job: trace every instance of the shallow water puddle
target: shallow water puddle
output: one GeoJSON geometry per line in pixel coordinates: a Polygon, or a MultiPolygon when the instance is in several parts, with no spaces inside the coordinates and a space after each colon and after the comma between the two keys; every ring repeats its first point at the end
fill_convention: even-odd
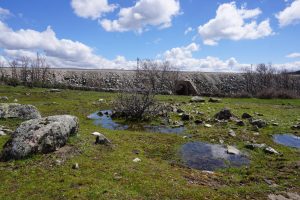
{"type": "Polygon", "coordinates": [[[300,137],[296,136],[292,134],[277,134],[273,136],[273,140],[274,142],[285,146],[297,148],[299,149],[300,147],[300,137]]]}
{"type": "Polygon", "coordinates": [[[232,167],[240,167],[244,165],[248,165],[250,162],[248,158],[244,155],[240,154],[241,155],[235,155],[227,153],[227,148],[220,145],[211,144],[200,142],[190,142],[183,145],[181,149],[181,154],[183,162],[189,167],[196,169],[203,170],[213,171],[217,169],[232,167]]]}
{"type": "Polygon", "coordinates": [[[111,110],[102,110],[104,111],[95,112],[88,116],[89,119],[93,119],[94,120],[94,124],[98,126],[102,126],[104,128],[112,130],[123,130],[140,131],[153,132],[157,133],[176,134],[180,134],[184,132],[186,128],[182,127],[178,127],[174,128],[164,125],[160,125],[156,126],[146,125],[134,124],[130,125],[118,123],[116,122],[111,118],[112,112],[111,110]]]}

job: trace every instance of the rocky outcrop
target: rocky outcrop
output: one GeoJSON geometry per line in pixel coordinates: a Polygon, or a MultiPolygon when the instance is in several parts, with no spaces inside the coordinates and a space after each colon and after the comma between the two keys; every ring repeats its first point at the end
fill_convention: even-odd
{"type": "Polygon", "coordinates": [[[1,103],[0,106],[0,118],[15,118],[28,120],[31,119],[36,119],[41,118],[41,116],[39,112],[35,106],[31,105],[25,105],[14,103],[1,103]]]}
{"type": "Polygon", "coordinates": [[[36,119],[31,120],[23,122],[16,130],[12,135],[8,142],[4,146],[1,157],[1,160],[7,161],[13,159],[21,159],[33,154],[40,153],[47,153],[52,152],[61,147],[65,145],[69,137],[70,136],[76,134],[79,126],[78,122],[78,118],[73,116],[67,115],[58,115],[44,118],[36,119]]]}

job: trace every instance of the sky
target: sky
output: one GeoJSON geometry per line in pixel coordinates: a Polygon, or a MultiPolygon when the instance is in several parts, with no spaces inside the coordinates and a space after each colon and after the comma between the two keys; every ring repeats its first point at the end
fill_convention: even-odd
{"type": "Polygon", "coordinates": [[[0,62],[5,63],[15,58],[28,57],[34,58],[37,52],[44,56],[51,67],[68,68],[111,69],[134,69],[136,65],[136,59],[150,59],[160,62],[167,61],[173,66],[184,71],[227,72],[238,72],[246,67],[262,63],[270,64],[279,69],[300,70],[300,0],[240,0],[236,1],[214,0],[25,0],[0,0],[0,62]]]}

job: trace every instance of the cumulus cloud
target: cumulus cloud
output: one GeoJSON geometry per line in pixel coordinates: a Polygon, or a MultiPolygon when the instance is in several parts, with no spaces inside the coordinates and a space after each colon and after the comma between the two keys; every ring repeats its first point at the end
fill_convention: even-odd
{"type": "Polygon", "coordinates": [[[116,32],[135,31],[140,33],[144,31],[147,26],[156,26],[160,28],[166,28],[171,26],[173,17],[180,13],[180,5],[179,0],[138,0],[134,6],[126,8],[121,8],[118,14],[118,19],[114,20],[104,19],[99,21],[100,25],[107,31],[116,32]]]}
{"type": "Polygon", "coordinates": [[[294,0],[291,5],[287,7],[282,11],[277,14],[276,17],[279,21],[279,23],[280,27],[289,26],[287,25],[295,24],[300,22],[300,0],[294,0]]]}
{"type": "Polygon", "coordinates": [[[4,23],[0,21],[0,48],[4,49],[4,53],[6,57],[21,57],[19,56],[35,57],[37,52],[43,52],[49,63],[54,67],[68,67],[91,68],[132,68],[134,62],[127,61],[123,59],[121,63],[119,57],[115,60],[109,60],[95,54],[94,53],[92,48],[80,42],[66,39],[58,39],[54,31],[49,27],[44,31],[40,32],[33,30],[29,29],[25,30],[23,29],[16,31],[13,30],[4,23]]]}
{"type": "Polygon", "coordinates": [[[72,0],[71,3],[71,5],[73,9],[75,14],[80,17],[85,18],[90,18],[94,20],[100,18],[103,14],[114,11],[117,6],[113,4],[109,4],[107,0],[72,0]]]}
{"type": "Polygon", "coordinates": [[[0,8],[0,19],[2,19],[6,18],[6,17],[11,15],[10,11],[1,7],[0,8]]]}
{"type": "Polygon", "coordinates": [[[173,48],[171,50],[167,50],[163,55],[163,59],[169,62],[174,66],[182,70],[189,71],[198,71],[209,72],[240,71],[243,65],[239,64],[235,58],[230,58],[226,60],[220,60],[222,59],[216,57],[208,56],[207,57],[198,59],[193,57],[193,53],[199,50],[199,45],[195,44],[196,43],[192,43],[186,46],[173,48]]]}
{"type": "Polygon", "coordinates": [[[219,40],[224,39],[236,40],[253,39],[251,40],[265,37],[273,34],[272,29],[270,26],[269,19],[267,19],[257,24],[256,18],[262,13],[259,8],[253,9],[246,9],[245,7],[237,8],[235,2],[221,4],[217,9],[215,18],[211,19],[207,23],[203,25],[198,27],[198,31],[200,35],[204,40],[204,44],[209,45],[217,45],[219,40]]]}
{"type": "Polygon", "coordinates": [[[290,54],[289,54],[285,57],[290,58],[300,58],[300,53],[292,53],[290,54]]]}

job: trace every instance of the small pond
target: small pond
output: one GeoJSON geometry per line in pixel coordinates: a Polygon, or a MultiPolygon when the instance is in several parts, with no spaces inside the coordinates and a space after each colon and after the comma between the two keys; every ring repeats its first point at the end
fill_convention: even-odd
{"type": "Polygon", "coordinates": [[[150,125],[132,124],[132,125],[118,123],[116,122],[111,118],[112,112],[111,110],[102,110],[104,111],[95,112],[88,116],[88,118],[94,120],[94,124],[98,126],[102,126],[104,128],[112,130],[123,130],[138,131],[153,132],[158,133],[175,134],[179,134],[184,133],[185,129],[185,127],[177,127],[175,128],[164,125],[158,125],[154,126],[150,125]]]}
{"type": "Polygon", "coordinates": [[[239,155],[227,154],[227,148],[220,145],[204,143],[202,142],[190,142],[183,145],[181,149],[181,153],[182,159],[185,165],[192,168],[202,170],[213,171],[217,169],[221,169],[231,167],[240,167],[244,165],[249,165],[250,161],[246,156],[241,154],[239,155]]]}
{"type": "Polygon", "coordinates": [[[292,134],[277,134],[273,136],[273,138],[274,142],[285,146],[292,147],[300,149],[300,137],[296,136],[292,134]]]}

